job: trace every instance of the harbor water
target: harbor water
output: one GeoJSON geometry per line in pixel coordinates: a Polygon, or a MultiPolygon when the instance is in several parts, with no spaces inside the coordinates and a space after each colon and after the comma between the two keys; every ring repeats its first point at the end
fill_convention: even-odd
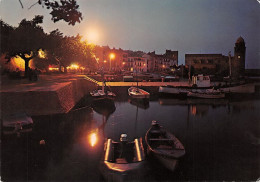
{"type": "Polygon", "coordinates": [[[148,173],[139,180],[150,181],[212,181],[256,181],[260,176],[260,113],[260,99],[253,97],[214,100],[160,97],[151,98],[149,103],[142,103],[131,100],[126,95],[115,100],[115,108],[98,108],[86,107],[79,107],[66,114],[45,116],[38,116],[32,117],[34,123],[32,132],[13,135],[1,135],[1,180],[6,181],[16,180],[21,181],[29,180],[38,181],[104,181],[100,171],[100,165],[104,148],[104,138],[111,138],[118,142],[121,133],[127,133],[129,141],[142,136],[145,149],[144,137],[151,124],[152,120],[156,120],[164,127],[173,133],[185,146],[186,153],[179,163],[177,169],[173,172],[169,171],[155,161],[148,161],[148,173]],[[94,141],[90,138],[92,133],[96,134],[94,141]]]}

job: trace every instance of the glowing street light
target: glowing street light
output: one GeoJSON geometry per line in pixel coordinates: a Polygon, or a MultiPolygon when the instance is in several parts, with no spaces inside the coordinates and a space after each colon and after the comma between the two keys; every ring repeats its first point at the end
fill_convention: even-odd
{"type": "Polygon", "coordinates": [[[110,66],[109,71],[111,71],[111,60],[115,58],[115,54],[114,53],[110,53],[109,57],[110,59],[110,66]]]}

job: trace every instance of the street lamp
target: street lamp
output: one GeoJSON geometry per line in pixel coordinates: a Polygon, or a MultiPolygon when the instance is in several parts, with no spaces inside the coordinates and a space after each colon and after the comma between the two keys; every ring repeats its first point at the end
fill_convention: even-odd
{"type": "Polygon", "coordinates": [[[111,60],[115,58],[115,54],[114,53],[110,53],[109,57],[110,59],[110,66],[109,71],[111,71],[111,60]]]}

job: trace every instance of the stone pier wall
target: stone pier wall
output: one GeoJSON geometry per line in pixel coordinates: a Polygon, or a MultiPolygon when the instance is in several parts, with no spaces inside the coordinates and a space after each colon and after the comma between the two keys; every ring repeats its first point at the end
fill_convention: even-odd
{"type": "Polygon", "coordinates": [[[82,78],[79,78],[68,81],[69,82],[53,83],[50,90],[43,86],[27,90],[11,91],[1,91],[1,114],[10,114],[20,112],[24,112],[31,116],[36,115],[48,115],[62,113],[66,113],[70,111],[75,105],[78,101],[96,87],[96,84],[82,78]]]}

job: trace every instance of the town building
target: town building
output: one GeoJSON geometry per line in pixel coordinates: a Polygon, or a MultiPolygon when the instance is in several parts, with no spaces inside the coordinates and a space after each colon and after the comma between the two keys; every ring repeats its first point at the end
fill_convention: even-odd
{"type": "Polygon", "coordinates": [[[193,67],[195,71],[195,73],[200,74],[209,74],[226,72],[225,74],[227,74],[227,71],[229,66],[229,57],[221,54],[185,54],[185,65],[190,66],[188,67],[193,67]]]}
{"type": "Polygon", "coordinates": [[[126,66],[128,71],[136,72],[140,73],[143,72],[147,72],[147,58],[143,57],[128,57],[128,59],[127,66],[126,66]]]}
{"type": "Polygon", "coordinates": [[[152,58],[153,56],[153,64],[151,70],[154,71],[170,71],[173,67],[178,65],[178,51],[166,50],[165,54],[159,55],[160,54],[155,54],[155,51],[147,54],[151,56],[152,58]]]}
{"type": "Polygon", "coordinates": [[[234,51],[234,56],[232,57],[230,52],[228,56],[227,56],[220,54],[185,54],[185,65],[189,67],[189,69],[193,68],[194,70],[194,74],[211,74],[225,76],[230,76],[235,79],[239,78],[240,76],[244,76],[245,72],[245,55],[246,51],[245,42],[243,38],[239,37],[236,42],[235,44],[234,51]]]}

